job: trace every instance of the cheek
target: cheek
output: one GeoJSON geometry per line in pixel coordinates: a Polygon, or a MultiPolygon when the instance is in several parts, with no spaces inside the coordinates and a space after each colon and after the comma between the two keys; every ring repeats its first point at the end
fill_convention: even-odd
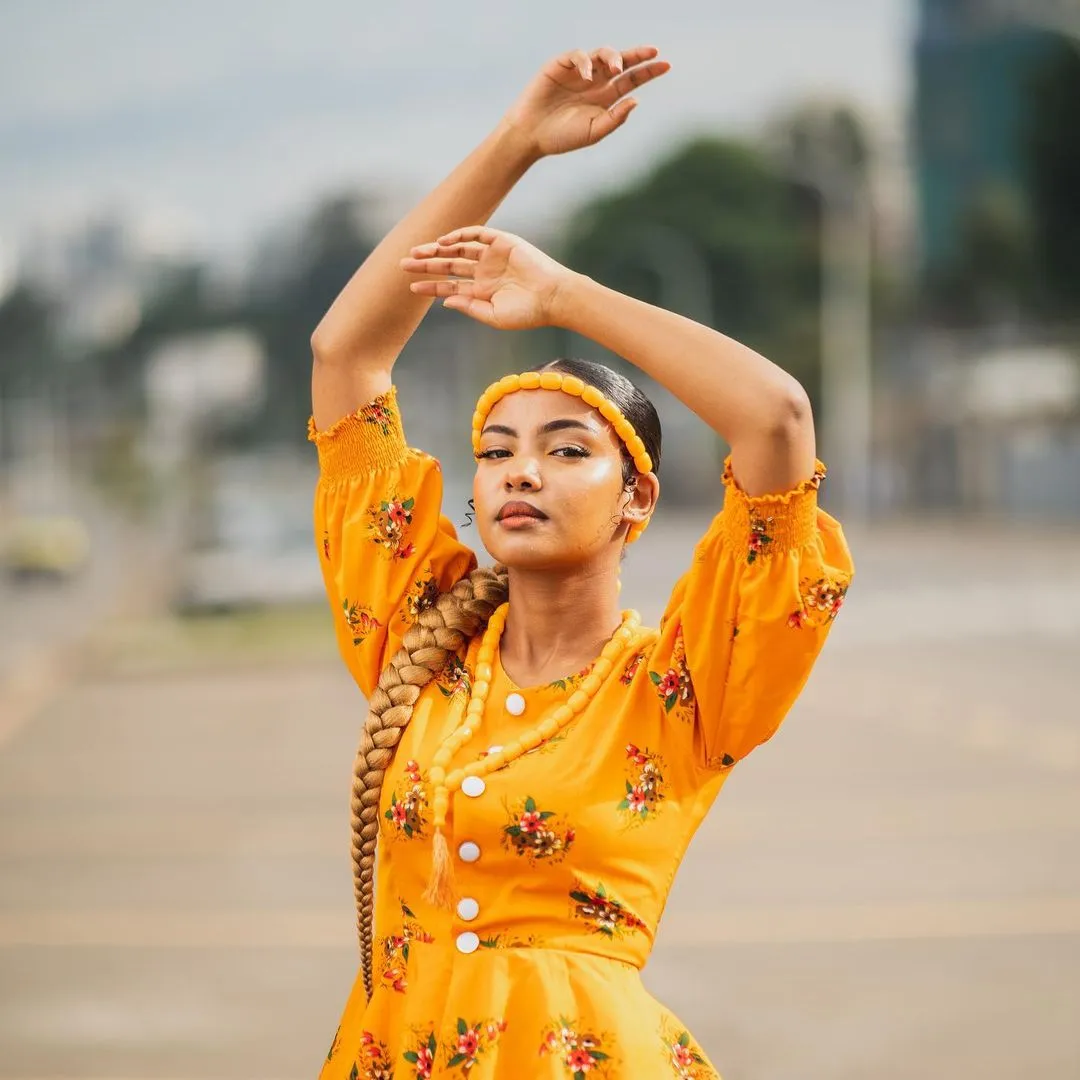
{"type": "Polygon", "coordinates": [[[580,537],[591,539],[608,539],[620,509],[623,487],[621,464],[601,460],[584,467],[573,477],[572,489],[566,492],[567,502],[575,507],[572,520],[576,525],[575,531],[580,537]]]}

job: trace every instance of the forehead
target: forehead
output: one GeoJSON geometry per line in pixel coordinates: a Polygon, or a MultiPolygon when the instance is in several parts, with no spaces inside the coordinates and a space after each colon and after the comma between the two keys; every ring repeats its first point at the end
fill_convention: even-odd
{"type": "Polygon", "coordinates": [[[609,427],[597,411],[588,405],[579,397],[557,390],[536,389],[532,390],[519,390],[507,395],[495,404],[485,422],[485,427],[489,424],[505,425],[523,434],[556,419],[571,418],[584,423],[598,431],[602,431],[609,427]]]}

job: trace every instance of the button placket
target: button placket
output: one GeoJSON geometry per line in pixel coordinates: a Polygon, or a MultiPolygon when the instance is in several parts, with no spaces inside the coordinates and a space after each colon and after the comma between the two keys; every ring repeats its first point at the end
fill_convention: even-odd
{"type": "Polygon", "coordinates": [[[471,864],[479,860],[481,853],[480,846],[473,841],[468,840],[461,843],[458,848],[458,856],[463,862],[471,864]]]}
{"type": "Polygon", "coordinates": [[[462,793],[471,798],[477,798],[483,794],[486,789],[486,783],[482,777],[475,775],[470,775],[465,777],[461,784],[461,789],[462,793]]]}
{"type": "Polygon", "coordinates": [[[469,922],[473,921],[478,917],[480,909],[479,902],[475,899],[471,897],[464,897],[457,903],[457,912],[458,916],[462,921],[469,922]]]}
{"type": "Polygon", "coordinates": [[[464,931],[456,937],[456,946],[459,952],[466,954],[470,954],[476,951],[479,947],[479,937],[474,931],[464,931]]]}

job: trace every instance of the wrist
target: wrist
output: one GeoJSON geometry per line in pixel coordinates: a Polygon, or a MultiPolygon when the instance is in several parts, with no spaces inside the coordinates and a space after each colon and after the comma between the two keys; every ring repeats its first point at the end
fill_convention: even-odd
{"type": "Polygon", "coordinates": [[[581,310],[591,291],[599,287],[595,281],[586,275],[567,269],[553,291],[547,309],[547,321],[549,325],[573,331],[578,329],[581,310]]]}
{"type": "Polygon", "coordinates": [[[545,156],[541,150],[537,141],[530,133],[506,114],[501,119],[491,136],[498,145],[502,146],[523,172],[545,156]]]}

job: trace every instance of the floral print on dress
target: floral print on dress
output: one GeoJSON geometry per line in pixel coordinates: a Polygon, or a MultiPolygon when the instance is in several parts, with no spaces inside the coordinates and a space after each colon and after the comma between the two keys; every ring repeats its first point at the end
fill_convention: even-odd
{"type": "Polygon", "coordinates": [[[405,763],[405,771],[402,783],[391,795],[390,805],[384,813],[384,817],[391,827],[390,832],[391,837],[424,838],[427,822],[425,812],[428,802],[427,796],[418,764],[413,759],[405,763]]]}
{"type": "Polygon", "coordinates": [[[662,759],[647,748],[643,749],[634,744],[628,744],[625,749],[629,767],[629,778],[625,780],[626,794],[617,807],[629,823],[636,824],[655,816],[665,796],[663,789],[662,759]]]}
{"type": "Polygon", "coordinates": [[[843,605],[849,585],[823,578],[805,579],[800,583],[800,595],[803,606],[792,613],[788,619],[788,626],[793,629],[801,629],[807,626],[821,626],[835,619],[843,605]]]}
{"type": "Polygon", "coordinates": [[[341,1026],[339,1024],[326,1057],[327,1062],[331,1061],[334,1055],[340,1047],[341,1035],[341,1026]]]}
{"type": "Polygon", "coordinates": [[[455,1032],[445,1042],[447,1057],[446,1068],[460,1070],[461,1076],[466,1076],[476,1065],[485,1051],[495,1045],[501,1035],[508,1028],[504,1019],[490,1019],[479,1023],[471,1024],[459,1016],[455,1032]]]}
{"type": "Polygon", "coordinates": [[[505,949],[536,948],[543,947],[543,941],[535,935],[529,935],[524,937],[507,933],[502,933],[480,938],[479,947],[490,950],[497,949],[505,949]]]}
{"type": "Polygon", "coordinates": [[[324,531],[322,539],[322,548],[325,560],[329,561],[331,557],[329,535],[328,531],[324,531]]]}
{"type": "Polygon", "coordinates": [[[646,657],[645,652],[638,652],[628,662],[620,676],[620,684],[627,686],[631,684],[638,670],[646,657]]]}
{"type": "Polygon", "coordinates": [[[751,565],[755,563],[760,555],[767,553],[769,545],[773,543],[773,537],[768,534],[772,531],[773,517],[764,518],[759,516],[752,518],[750,525],[750,534],[747,553],[747,563],[751,565]]]}
{"type": "Polygon", "coordinates": [[[711,1067],[686,1030],[678,1027],[672,1018],[661,1026],[660,1037],[674,1076],[682,1080],[719,1080],[718,1074],[711,1067]]]}
{"type": "Polygon", "coordinates": [[[358,1057],[351,1070],[349,1080],[393,1080],[393,1068],[389,1056],[389,1051],[386,1044],[378,1042],[373,1033],[365,1030],[361,1036],[361,1045],[358,1057]]]}
{"type": "Polygon", "coordinates": [[[391,558],[405,560],[411,557],[415,550],[414,544],[407,541],[407,531],[412,522],[412,512],[416,501],[411,497],[403,500],[395,496],[381,501],[378,508],[370,507],[367,512],[369,538],[389,553],[391,558]]]}
{"type": "Polygon", "coordinates": [[[387,406],[387,395],[381,395],[361,408],[358,413],[365,423],[377,426],[383,435],[390,436],[394,417],[393,411],[387,406]]]}
{"type": "Polygon", "coordinates": [[[594,664],[590,663],[584,668],[578,672],[553,681],[546,686],[550,689],[569,690],[576,690],[585,677],[589,674],[594,664]]]}
{"type": "Polygon", "coordinates": [[[575,830],[560,821],[554,811],[538,809],[535,801],[531,796],[509,810],[509,822],[503,829],[503,841],[505,846],[519,856],[524,856],[531,864],[541,860],[553,863],[561,862],[569,852],[576,837],[575,830]]]}
{"type": "Polygon", "coordinates": [[[580,1021],[561,1016],[557,1021],[545,1027],[539,1052],[541,1056],[550,1056],[560,1061],[568,1076],[574,1080],[599,1080],[610,1075],[610,1069],[622,1064],[612,1057],[610,1037],[582,1029],[580,1021]]]}
{"type": "Polygon", "coordinates": [[[460,692],[468,695],[471,691],[471,675],[461,659],[456,655],[452,655],[443,669],[436,677],[435,682],[443,696],[451,697],[460,692]]]}
{"type": "Polygon", "coordinates": [[[430,573],[426,576],[415,581],[406,594],[404,601],[404,606],[401,612],[401,620],[405,625],[415,622],[422,612],[433,606],[439,595],[438,583],[430,573]]]}
{"type": "Polygon", "coordinates": [[[435,1064],[435,1060],[438,1047],[435,1035],[432,1030],[425,1034],[414,1031],[412,1035],[411,1048],[403,1053],[403,1059],[413,1067],[409,1070],[409,1080],[430,1080],[435,1064]]]}
{"type": "Polygon", "coordinates": [[[429,944],[435,941],[433,936],[423,929],[404,900],[399,900],[402,916],[402,924],[400,933],[392,934],[380,939],[380,950],[379,980],[380,984],[398,993],[405,993],[408,988],[406,975],[411,943],[418,942],[429,944]]]}
{"type": "Polygon", "coordinates": [[[672,655],[672,666],[665,672],[650,671],[649,675],[664,706],[666,712],[670,714],[677,707],[680,719],[693,721],[694,715],[695,694],[691,677],[686,662],[685,645],[680,628],[676,635],[672,655]]]}
{"type": "Polygon", "coordinates": [[[356,646],[361,645],[368,636],[383,625],[374,615],[371,609],[365,605],[350,602],[347,597],[341,602],[346,623],[352,635],[352,644],[356,646]]]}
{"type": "Polygon", "coordinates": [[[625,907],[623,903],[608,893],[602,883],[598,883],[595,889],[587,889],[579,879],[578,887],[570,892],[570,897],[574,902],[573,915],[588,922],[592,931],[612,938],[623,937],[627,932],[646,930],[646,924],[625,907]]]}

